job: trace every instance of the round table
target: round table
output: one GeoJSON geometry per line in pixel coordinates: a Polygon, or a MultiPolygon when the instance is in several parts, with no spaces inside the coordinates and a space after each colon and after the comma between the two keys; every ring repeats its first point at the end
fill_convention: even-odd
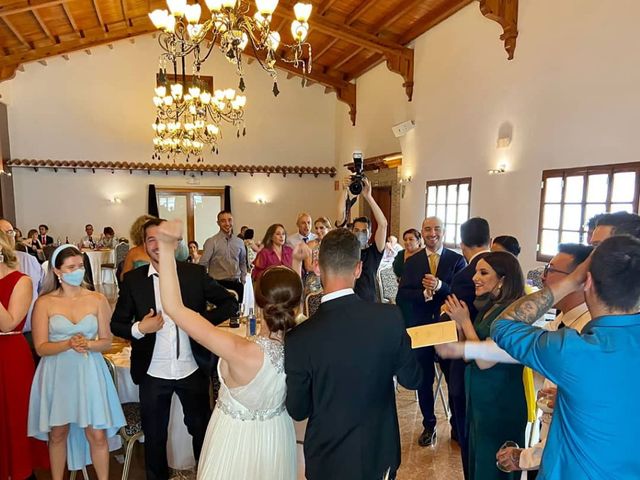
{"type": "Polygon", "coordinates": [[[90,249],[82,249],[82,252],[87,255],[91,266],[94,284],[98,285],[103,283],[114,284],[115,272],[114,270],[114,275],[107,276],[107,278],[103,280],[102,271],[102,264],[110,263],[115,265],[115,250],[113,249],[94,250],[90,249]]]}

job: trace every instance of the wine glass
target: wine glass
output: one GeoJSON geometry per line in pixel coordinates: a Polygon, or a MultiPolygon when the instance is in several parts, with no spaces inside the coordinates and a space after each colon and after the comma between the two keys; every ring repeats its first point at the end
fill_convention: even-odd
{"type": "MultiPolygon", "coordinates": [[[[503,450],[507,448],[512,448],[516,449],[520,448],[518,444],[516,442],[512,441],[507,441],[501,446],[499,451],[503,450]]],[[[498,461],[496,461],[496,467],[501,471],[506,473],[510,473],[511,471],[509,470],[498,461]]]]}

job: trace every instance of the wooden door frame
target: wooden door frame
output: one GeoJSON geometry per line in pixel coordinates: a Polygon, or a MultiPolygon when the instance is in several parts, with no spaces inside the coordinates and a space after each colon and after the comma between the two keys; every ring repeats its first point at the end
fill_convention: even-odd
{"type": "Polygon", "coordinates": [[[224,192],[225,191],[224,187],[201,187],[190,189],[192,188],[180,187],[162,187],[156,186],[156,195],[168,193],[170,194],[185,195],[187,198],[187,235],[188,241],[192,241],[195,237],[195,220],[193,200],[193,195],[214,196],[219,196],[221,199],[222,210],[226,209],[224,192]]]}

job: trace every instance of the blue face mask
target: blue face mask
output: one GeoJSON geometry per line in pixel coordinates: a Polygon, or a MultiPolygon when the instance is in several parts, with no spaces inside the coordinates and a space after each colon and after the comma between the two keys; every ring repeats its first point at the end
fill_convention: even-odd
{"type": "Polygon", "coordinates": [[[72,286],[79,286],[82,284],[85,274],[85,268],[79,268],[71,272],[61,274],[62,281],[72,286]]]}
{"type": "Polygon", "coordinates": [[[186,261],[189,256],[189,251],[187,246],[184,240],[178,242],[178,244],[177,248],[175,252],[175,257],[176,261],[180,261],[182,262],[186,261]]]}

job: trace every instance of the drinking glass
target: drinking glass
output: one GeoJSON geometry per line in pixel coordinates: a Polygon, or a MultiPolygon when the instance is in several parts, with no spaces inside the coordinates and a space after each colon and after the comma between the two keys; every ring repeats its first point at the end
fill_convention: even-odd
{"type": "MultiPolygon", "coordinates": [[[[507,441],[500,447],[500,451],[501,450],[508,448],[520,448],[518,444],[516,442],[512,441],[507,441]]],[[[506,468],[501,465],[499,461],[496,461],[496,467],[501,471],[506,473],[510,473],[510,470],[507,470],[506,468]]]]}

